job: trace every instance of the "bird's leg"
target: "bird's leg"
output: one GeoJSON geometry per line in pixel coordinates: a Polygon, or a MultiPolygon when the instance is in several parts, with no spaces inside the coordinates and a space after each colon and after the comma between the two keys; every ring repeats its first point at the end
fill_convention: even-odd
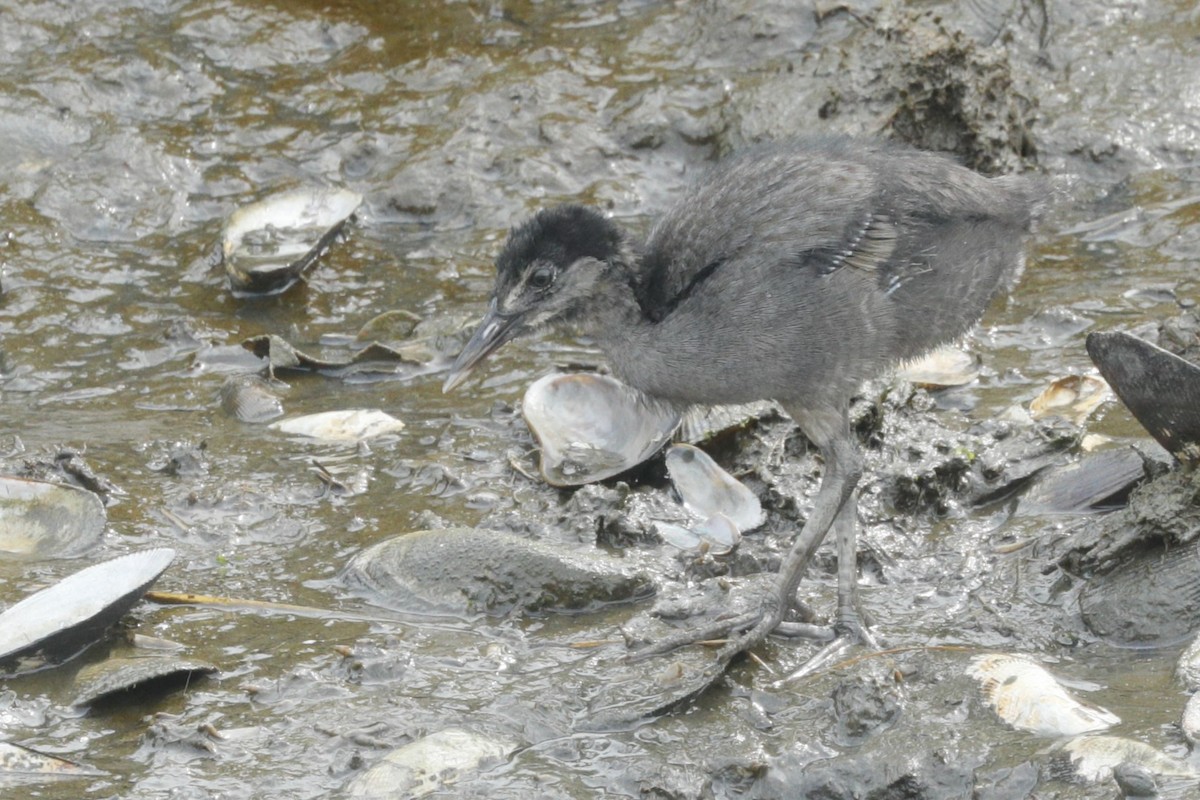
{"type": "Polygon", "coordinates": [[[857,554],[855,545],[857,516],[857,491],[854,491],[834,520],[832,531],[837,541],[838,557],[838,618],[828,642],[795,672],[788,676],[788,680],[793,680],[817,671],[834,660],[848,647],[856,643],[862,643],[876,650],[880,649],[878,644],[864,623],[857,590],[857,554]]]}
{"type": "MultiPolygon", "coordinates": [[[[634,660],[666,652],[684,645],[720,637],[730,638],[718,656],[725,659],[759,644],[778,626],[793,603],[799,583],[811,558],[838,517],[843,514],[850,524],[842,524],[838,541],[848,540],[844,546],[851,552],[849,575],[852,582],[856,577],[854,562],[854,492],[862,471],[862,461],[850,432],[846,409],[816,413],[801,409],[787,410],[824,455],[825,473],[814,501],[813,510],[781,565],[775,587],[764,599],[760,608],[689,631],[685,631],[633,653],[634,660]]],[[[853,609],[854,590],[852,586],[846,598],[853,609]]]]}
{"type": "MultiPolygon", "coordinates": [[[[780,567],[776,594],[765,601],[760,620],[748,630],[725,645],[720,655],[727,657],[761,643],[778,625],[795,600],[797,589],[811,558],[829,531],[839,520],[839,600],[842,594],[842,551],[847,548],[850,553],[848,574],[852,582],[856,582],[854,528],[856,488],[862,472],[862,460],[849,429],[847,409],[824,413],[788,408],[789,413],[809,438],[821,450],[825,464],[825,473],[813,503],[812,511],[780,567]]],[[[845,597],[853,608],[854,589],[852,585],[845,597]]]]}

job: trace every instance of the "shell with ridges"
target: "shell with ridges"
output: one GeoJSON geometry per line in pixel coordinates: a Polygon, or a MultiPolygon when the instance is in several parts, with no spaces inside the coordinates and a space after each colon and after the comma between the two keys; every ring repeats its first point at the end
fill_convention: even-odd
{"type": "Polygon", "coordinates": [[[145,688],[151,684],[165,688],[169,685],[176,686],[191,682],[193,677],[217,672],[216,666],[201,661],[169,656],[156,655],[148,657],[113,658],[82,668],[75,679],[77,694],[73,705],[87,705],[116,698],[120,694],[138,689],[139,700],[143,695],[145,688]]]}
{"type": "Polygon", "coordinates": [[[13,659],[26,654],[42,651],[54,657],[68,655],[99,639],[105,630],[127,612],[170,564],[176,554],[172,548],[160,548],[130,554],[80,570],[50,587],[27,597],[0,614],[0,661],[13,659]]]}

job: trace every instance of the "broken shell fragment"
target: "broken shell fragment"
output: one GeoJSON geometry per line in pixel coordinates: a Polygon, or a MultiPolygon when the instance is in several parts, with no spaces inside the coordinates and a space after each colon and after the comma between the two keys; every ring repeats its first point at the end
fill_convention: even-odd
{"type": "Polygon", "coordinates": [[[106,521],[104,505],[96,494],[79,488],[52,483],[5,477],[0,477],[0,552],[10,556],[41,558],[71,558],[86,552],[98,543],[103,535],[106,521]]]}
{"type": "Polygon", "coordinates": [[[370,380],[382,376],[408,377],[424,373],[431,369],[408,359],[405,355],[386,345],[374,343],[353,352],[333,358],[319,358],[301,351],[277,335],[264,335],[245,340],[241,345],[260,358],[267,359],[267,373],[272,379],[277,371],[309,371],[346,381],[359,380],[370,380]]]}
{"type": "Polygon", "coordinates": [[[1102,380],[1093,376],[1070,375],[1054,381],[1040,395],[1030,402],[1030,412],[1034,419],[1040,419],[1051,416],[1058,416],[1071,421],[1075,424],[1080,424],[1110,396],[1108,385],[1102,380]]]}
{"type": "Polygon", "coordinates": [[[732,551],[741,541],[741,533],[735,523],[723,514],[718,513],[706,520],[690,528],[668,523],[659,522],[654,525],[655,532],[667,543],[682,550],[694,550],[705,544],[712,555],[723,555],[732,551]]]}
{"type": "Polygon", "coordinates": [[[522,410],[525,420],[541,447],[541,472],[547,483],[556,486],[575,486],[599,481],[622,473],[641,463],[662,448],[678,425],[680,417],[676,412],[653,401],[635,389],[607,376],[583,373],[546,376],[534,382],[525,393],[522,410]]]}
{"type": "Polygon", "coordinates": [[[377,409],[353,409],[323,412],[287,419],[271,424],[270,428],[286,434],[328,441],[345,442],[359,442],[397,432],[405,428],[402,421],[377,409]]]}
{"type": "Polygon", "coordinates": [[[966,673],[980,681],[983,697],[1002,720],[1015,728],[1050,737],[1072,736],[1106,729],[1119,722],[1119,717],[1100,707],[1084,703],[1071,695],[1048,671],[1027,658],[1006,654],[988,654],[975,657],[966,673]]]}
{"type": "Polygon", "coordinates": [[[190,685],[194,678],[216,672],[217,668],[210,664],[196,660],[157,655],[149,657],[113,658],[82,668],[75,679],[77,694],[73,705],[80,706],[115,700],[120,696],[137,690],[139,700],[151,691],[165,691],[190,685]]]}
{"type": "Polygon", "coordinates": [[[296,282],[302,274],[325,250],[362,203],[363,197],[350,189],[318,188],[302,188],[271,196],[235,211],[228,219],[222,241],[223,262],[235,294],[265,294],[282,292],[296,282]]]}
{"type": "Polygon", "coordinates": [[[705,521],[719,514],[732,521],[738,531],[745,532],[760,526],[766,519],[758,498],[743,484],[723,469],[705,452],[691,445],[677,444],[669,448],[666,457],[667,470],[686,509],[705,521]]]}
{"type": "Polygon", "coordinates": [[[55,659],[72,655],[101,638],[104,631],[124,615],[142,596],[174,559],[175,551],[168,547],[129,554],[80,570],[52,586],[27,597],[0,614],[0,662],[38,652],[55,659]]]}

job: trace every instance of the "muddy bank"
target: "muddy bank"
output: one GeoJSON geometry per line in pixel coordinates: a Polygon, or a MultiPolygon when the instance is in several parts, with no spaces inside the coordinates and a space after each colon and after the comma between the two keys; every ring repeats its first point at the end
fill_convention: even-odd
{"type": "MultiPolygon", "coordinates": [[[[6,12],[0,31],[0,162],[9,178],[0,206],[0,449],[6,472],[60,476],[98,489],[108,518],[101,537],[76,558],[0,562],[0,602],[7,604],[89,563],[145,547],[172,546],[180,555],[163,588],[274,601],[327,611],[327,617],[144,605],[127,623],[182,643],[221,672],[190,690],[129,708],[77,713],[68,679],[52,670],[6,681],[0,691],[0,737],[98,765],[108,774],[39,789],[47,796],[149,797],[187,793],[316,797],[344,791],[392,752],[455,728],[487,754],[442,792],[504,796],[755,796],[1024,797],[1092,798],[1116,793],[1110,777],[1092,785],[1054,766],[1042,738],[1006,728],[981,701],[965,666],[978,651],[1017,651],[1044,660],[1123,720],[1112,732],[1182,758],[1187,745],[1173,725],[1186,699],[1170,673],[1181,643],[1131,651],[1086,625],[1077,602],[1090,576],[1058,562],[1055,542],[1104,518],[1019,502],[1045,476],[1078,460],[1090,433],[1127,447],[1145,436],[1112,402],[1081,422],[1027,419],[1028,402],[1055,378],[1091,372],[1083,335],[1174,317],[1196,294],[1196,21],[1190,9],[1161,6],[954,4],[899,10],[866,1],[817,12],[791,3],[438,5],[415,13],[401,6],[119,3],[99,8],[27,3],[6,12]],[[894,134],[951,150],[982,169],[1044,171],[1058,190],[1020,286],[990,313],[968,346],[982,361],[978,380],[936,392],[887,384],[864,392],[857,423],[871,476],[862,488],[860,575],[867,611],[890,652],[789,682],[812,648],[778,639],[737,664],[710,691],[712,655],[699,647],[652,664],[625,665],[625,632],[644,635],[718,609],[777,560],[806,511],[822,465],[782,415],[767,413],[705,446],[761,500],[768,521],[726,558],[669,549],[650,523],[674,507],[661,461],[593,488],[553,490],[536,478],[534,443],[517,409],[526,385],[561,364],[596,365],[587,343],[547,339],[504,351],[465,395],[443,396],[434,370],[324,374],[281,368],[269,389],[285,415],[379,407],[404,423],[402,431],[364,443],[303,442],[221,410],[220,387],[268,368],[241,343],[275,335],[325,365],[349,359],[361,330],[383,310],[402,311],[427,347],[413,357],[425,364],[456,349],[449,342],[483,310],[499,237],[534,206],[567,199],[596,203],[639,230],[709,160],[759,139],[804,132],[894,134]],[[607,606],[594,614],[414,619],[366,602],[340,579],[346,563],[383,539],[436,527],[482,527],[637,563],[660,589],[659,601],[607,606]],[[274,193],[310,185],[347,186],[365,197],[357,219],[297,286],[274,298],[236,299],[210,253],[232,211],[274,193]]],[[[803,587],[819,619],[834,607],[833,552],[824,548],[803,587]]]]}

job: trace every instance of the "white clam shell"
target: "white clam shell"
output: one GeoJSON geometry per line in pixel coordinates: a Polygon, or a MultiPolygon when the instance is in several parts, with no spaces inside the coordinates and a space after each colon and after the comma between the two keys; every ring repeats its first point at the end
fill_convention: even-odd
{"type": "Polygon", "coordinates": [[[525,393],[522,409],[523,416],[541,447],[541,472],[547,483],[556,486],[572,486],[595,482],[621,473],[639,464],[661,449],[679,423],[678,413],[651,400],[641,393],[611,377],[584,373],[546,376],[534,382],[525,393]]]}
{"type": "Polygon", "coordinates": [[[660,522],[655,523],[655,531],[665,542],[682,550],[690,550],[698,548],[702,545],[707,545],[709,552],[719,556],[729,552],[741,541],[741,533],[734,522],[724,515],[719,513],[690,528],[670,523],[660,522]]]}
{"type": "Polygon", "coordinates": [[[1082,702],[1069,693],[1047,670],[1027,658],[1006,654],[988,654],[975,657],[966,673],[980,682],[984,698],[1002,720],[1015,728],[1050,737],[1063,737],[1104,730],[1120,722],[1120,718],[1103,708],[1082,702]]]}
{"type": "Polygon", "coordinates": [[[743,484],[723,469],[705,452],[691,445],[677,443],[669,449],[666,456],[667,470],[686,508],[701,519],[708,520],[717,515],[722,515],[730,520],[740,532],[750,531],[765,522],[765,514],[757,497],[743,484]]]}
{"type": "Polygon", "coordinates": [[[352,409],[323,412],[285,419],[268,426],[282,433],[327,441],[348,442],[357,442],[400,431],[405,427],[402,421],[377,409],[352,409]]]}

